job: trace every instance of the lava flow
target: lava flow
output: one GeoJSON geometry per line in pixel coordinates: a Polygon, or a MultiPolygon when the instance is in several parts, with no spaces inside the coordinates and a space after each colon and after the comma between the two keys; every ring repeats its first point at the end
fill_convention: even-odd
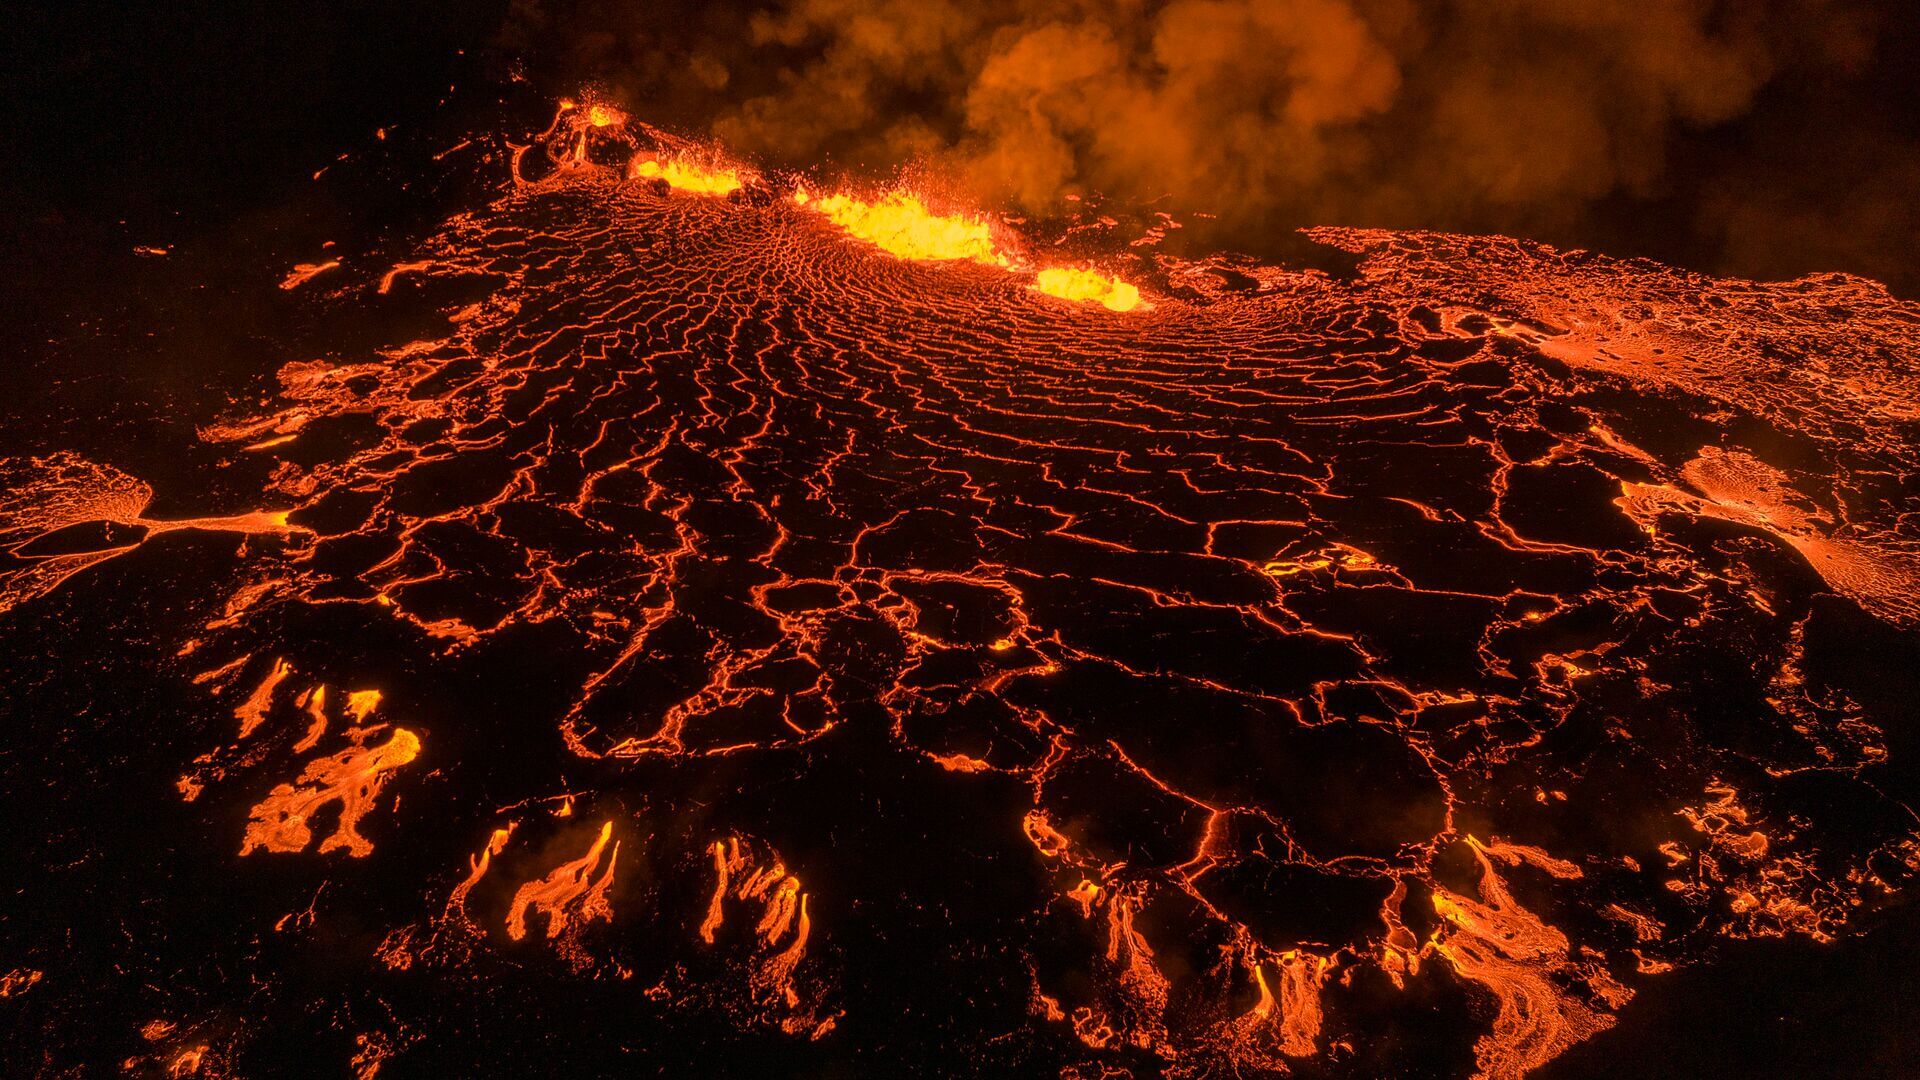
{"type": "Polygon", "coordinates": [[[650,157],[637,157],[629,166],[630,175],[642,178],[662,180],[672,189],[710,195],[726,195],[741,189],[742,183],[737,170],[724,166],[704,166],[696,162],[677,158],[669,158],[664,161],[650,157]]]}
{"type": "MultiPolygon", "coordinates": [[[[1003,247],[992,224],[979,216],[935,213],[914,193],[898,189],[871,201],[843,193],[812,197],[804,186],[794,190],[793,203],[818,211],[850,235],[872,244],[895,258],[928,261],[969,261],[1014,272],[1025,269],[1025,260],[1003,247]]],[[[1143,303],[1136,286],[1091,268],[1052,266],[1034,272],[1032,286],[1038,292],[1068,300],[1096,302],[1114,312],[1132,311],[1143,303]]]]}
{"type": "Polygon", "coordinates": [[[821,213],[850,235],[871,243],[896,258],[928,260],[969,260],[996,267],[1011,268],[1012,262],[994,239],[992,227],[985,219],[957,214],[939,214],[929,209],[917,195],[896,190],[873,202],[842,193],[811,197],[804,187],[795,191],[793,201],[821,213]]]}
{"type": "Polygon", "coordinates": [[[70,686],[63,708],[96,727],[61,739],[87,789],[47,815],[48,855],[11,881],[31,915],[8,923],[5,997],[33,1007],[49,1068],[113,1063],[252,1075],[297,1058],[419,1073],[810,1070],[956,1075],[1520,1075],[1636,1028],[1635,1003],[1666,974],[1768,935],[1839,941],[1868,913],[1904,902],[1920,862],[1916,780],[1886,657],[1920,656],[1916,307],[1854,277],[1756,285],[1494,238],[1325,228],[1310,235],[1346,260],[1340,273],[1152,253],[1058,260],[1007,221],[901,188],[873,191],[767,174],[597,103],[567,102],[535,139],[475,139],[467,153],[497,193],[418,240],[303,265],[271,299],[326,312],[330,347],[288,347],[271,398],[234,394],[191,417],[207,467],[47,448],[0,463],[0,633],[94,656],[140,693],[70,686]],[[142,474],[235,512],[161,520],[142,474]],[[107,976],[129,988],[106,1009],[81,1009],[107,976]]]}

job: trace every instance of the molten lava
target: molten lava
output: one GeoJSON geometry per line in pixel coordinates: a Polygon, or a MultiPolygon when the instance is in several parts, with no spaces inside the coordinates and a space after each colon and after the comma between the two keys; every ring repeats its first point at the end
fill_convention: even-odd
{"type": "Polygon", "coordinates": [[[661,160],[650,156],[635,159],[630,168],[630,175],[642,178],[662,180],[674,189],[697,194],[726,195],[741,189],[742,182],[737,169],[720,166],[709,166],[677,156],[661,160]]]}
{"type": "MultiPolygon", "coordinates": [[[[924,261],[968,261],[1016,272],[1027,272],[1026,259],[1000,245],[994,226],[985,218],[963,214],[940,214],[930,210],[918,195],[897,189],[874,201],[843,193],[816,197],[802,187],[795,190],[792,201],[820,213],[853,236],[902,259],[924,261]]],[[[1040,293],[1075,302],[1096,303],[1113,312],[1128,312],[1144,306],[1138,287],[1116,277],[1085,267],[1044,267],[1033,273],[1032,289],[1040,293]]]]}
{"type": "Polygon", "coordinates": [[[1040,292],[1067,300],[1096,302],[1111,311],[1122,312],[1134,310],[1142,304],[1139,290],[1133,285],[1091,269],[1062,267],[1051,267],[1038,271],[1033,287],[1040,292]]]}
{"type": "Polygon", "coordinates": [[[327,805],[338,803],[338,822],[333,833],[323,840],[317,849],[321,854],[344,847],[352,857],[366,857],[374,845],[358,832],[358,824],[374,807],[379,793],[394,771],[414,761],[421,749],[420,737],[403,728],[395,728],[385,742],[374,746],[360,745],[308,762],[297,781],[278,785],[267,797],[253,807],[240,852],[243,856],[257,849],[285,853],[303,851],[311,841],[311,820],[327,805]]]}
{"type": "MultiPolygon", "coordinates": [[[[545,936],[550,939],[560,938],[574,928],[596,920],[610,921],[614,915],[608,895],[616,869],[620,845],[616,841],[608,848],[614,824],[610,821],[603,824],[597,836],[583,855],[556,867],[543,878],[525,882],[514,895],[506,916],[505,927],[509,939],[519,940],[527,936],[527,916],[537,913],[546,916],[545,936]],[[600,864],[603,852],[607,852],[604,867],[600,864]]],[[[475,867],[474,880],[485,871],[483,862],[475,867]]]]}
{"type": "Polygon", "coordinates": [[[1311,235],[1353,257],[1342,275],[1125,248],[1048,266],[1050,246],[987,214],[943,214],[905,190],[872,197],[798,189],[592,101],[566,103],[536,139],[473,141],[487,196],[414,243],[344,244],[321,289],[274,290],[284,266],[253,268],[300,336],[280,343],[277,393],[225,385],[92,458],[36,445],[0,464],[0,649],[34,753],[1,754],[30,853],[13,872],[4,997],[45,1070],[275,1073],[308,1035],[331,1064],[432,1073],[741,1071],[743,1031],[786,1071],[997,1075],[1526,1074],[1604,1031],[1636,1028],[1635,993],[1757,936],[1841,940],[1920,877],[1920,795],[1904,761],[1904,662],[1920,655],[1913,486],[1920,308],[1856,278],[1742,283],[1503,239],[1337,229],[1311,235]],[[92,1005],[102,978],[138,987],[139,1011],[92,1005]],[[180,866],[222,867],[236,887],[212,890],[180,866]]]}
{"type": "Polygon", "coordinates": [[[813,197],[802,187],[793,194],[795,203],[813,209],[853,236],[901,259],[936,261],[968,260],[986,265],[1010,269],[1015,265],[995,240],[993,227],[983,218],[957,214],[943,215],[930,210],[918,195],[899,189],[871,201],[840,193],[813,197]]]}

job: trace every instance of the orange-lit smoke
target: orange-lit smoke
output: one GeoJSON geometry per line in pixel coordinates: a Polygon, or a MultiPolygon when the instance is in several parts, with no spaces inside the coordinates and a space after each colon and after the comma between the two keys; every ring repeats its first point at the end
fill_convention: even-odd
{"type": "Polygon", "coordinates": [[[1575,220],[1609,196],[1659,190],[1674,135],[1744,116],[1768,84],[1797,69],[1825,74],[1855,69],[1872,53],[1877,21],[1870,5],[1821,2],[1743,5],[1569,0],[1548,4],[1334,0],[1176,0],[1158,4],[1058,5],[1032,0],[878,0],[778,0],[737,13],[679,10],[681,4],[614,5],[605,0],[524,0],[509,30],[563,84],[604,77],[657,120],[711,132],[738,150],[795,168],[833,159],[875,170],[922,162],[951,177],[981,204],[1048,211],[1062,193],[1083,189],[1220,214],[1213,226],[1224,237],[1324,222],[1538,233],[1575,220]],[[562,71],[587,31],[602,41],[589,68],[562,71]],[[634,58],[625,69],[605,62],[618,54],[634,58]]]}

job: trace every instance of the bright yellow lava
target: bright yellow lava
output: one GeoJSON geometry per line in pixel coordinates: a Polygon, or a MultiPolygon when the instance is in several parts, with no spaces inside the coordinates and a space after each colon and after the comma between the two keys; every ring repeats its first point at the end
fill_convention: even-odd
{"type": "Polygon", "coordinates": [[[812,206],[850,234],[874,244],[898,258],[925,260],[970,260],[1011,270],[1014,262],[997,247],[987,220],[961,215],[943,215],[933,212],[916,196],[904,191],[893,191],[875,203],[840,194],[812,197],[802,189],[794,193],[795,204],[812,206]]]}
{"type": "Polygon", "coordinates": [[[634,161],[631,175],[664,181],[673,188],[697,194],[726,194],[739,191],[739,173],[721,166],[713,169],[679,158],[669,158],[665,161],[646,158],[634,161]]]}
{"type": "Polygon", "coordinates": [[[736,171],[726,168],[707,168],[679,158],[670,158],[663,162],[652,158],[636,160],[630,171],[630,175],[652,179],[662,179],[674,189],[701,194],[724,195],[740,189],[742,184],[736,171]]]}
{"type": "Polygon", "coordinates": [[[1033,288],[1045,294],[1073,301],[1097,302],[1112,311],[1121,312],[1133,310],[1142,303],[1136,286],[1094,270],[1066,267],[1049,267],[1038,272],[1033,288]]]}
{"type": "MultiPolygon", "coordinates": [[[[1018,273],[1032,272],[1032,263],[1002,249],[995,241],[991,224],[985,218],[963,214],[943,215],[930,210],[917,195],[898,189],[873,202],[845,194],[813,195],[803,187],[793,191],[793,204],[815,209],[852,236],[869,242],[902,259],[938,261],[968,260],[1018,273]]],[[[1070,301],[1099,304],[1117,313],[1147,306],[1136,286],[1091,268],[1051,267],[1035,271],[1032,289],[1070,301]]]]}

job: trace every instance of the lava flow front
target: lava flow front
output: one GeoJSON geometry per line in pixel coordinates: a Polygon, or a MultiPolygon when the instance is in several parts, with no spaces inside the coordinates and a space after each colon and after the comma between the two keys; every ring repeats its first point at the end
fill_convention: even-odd
{"type": "Polygon", "coordinates": [[[1834,941],[1904,895],[1920,860],[1910,705],[1884,658],[1920,656],[1916,307],[1853,277],[1759,286],[1493,238],[1320,229],[1341,274],[1150,253],[1056,259],[1007,222],[905,190],[830,190],[659,135],[608,105],[567,103],[543,136],[464,150],[501,190],[416,242],[259,270],[275,302],[322,311],[330,345],[282,354],[275,391],[205,407],[188,462],[42,447],[0,463],[0,629],[14,660],[22,731],[64,748],[51,777],[7,773],[26,828],[0,955],[15,1044],[49,1071],[225,1076],[353,1068],[424,1076],[628,1071],[1110,1076],[1517,1075],[1630,1032],[1645,988],[1754,936],[1834,941]],[[217,516],[147,517],[157,489],[170,503],[232,504],[217,516]]]}

